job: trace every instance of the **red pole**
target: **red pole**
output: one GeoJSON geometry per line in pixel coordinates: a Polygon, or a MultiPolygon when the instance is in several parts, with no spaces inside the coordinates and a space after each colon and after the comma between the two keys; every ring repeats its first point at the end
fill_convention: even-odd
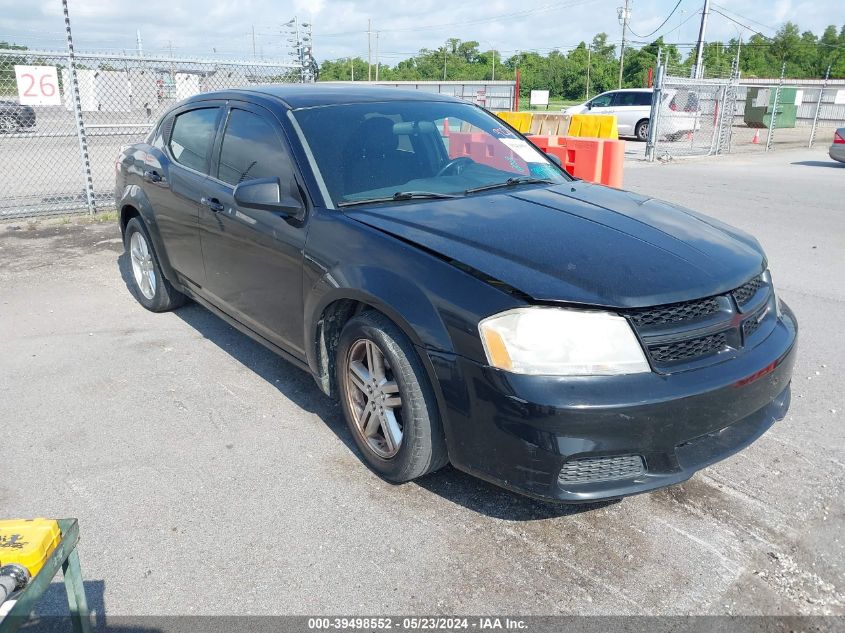
{"type": "Polygon", "coordinates": [[[518,67],[516,69],[515,83],[514,106],[514,111],[519,111],[519,105],[520,83],[520,71],[518,67]]]}
{"type": "Polygon", "coordinates": [[[648,76],[647,87],[651,88],[653,85],[653,74],[654,70],[651,66],[648,70],[648,76]]]}

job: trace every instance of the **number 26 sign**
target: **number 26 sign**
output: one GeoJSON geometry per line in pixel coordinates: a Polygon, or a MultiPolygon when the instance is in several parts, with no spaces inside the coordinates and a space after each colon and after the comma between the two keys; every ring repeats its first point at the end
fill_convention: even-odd
{"type": "Polygon", "coordinates": [[[20,105],[61,105],[61,99],[56,66],[31,66],[15,65],[15,71],[20,105]]]}

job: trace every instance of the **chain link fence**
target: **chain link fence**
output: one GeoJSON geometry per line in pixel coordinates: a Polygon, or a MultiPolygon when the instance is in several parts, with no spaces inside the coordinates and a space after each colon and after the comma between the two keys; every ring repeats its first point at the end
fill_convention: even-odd
{"type": "Polygon", "coordinates": [[[160,114],[177,102],[196,93],[258,84],[301,81],[300,67],[282,62],[157,58],[122,55],[74,54],[78,99],[74,99],[69,57],[66,52],[0,49],[0,192],[0,219],[92,211],[113,205],[114,192],[114,162],[122,147],[142,139],[160,114]],[[51,103],[47,105],[20,105],[33,99],[51,103]]]}
{"type": "Polygon", "coordinates": [[[646,154],[648,160],[669,160],[675,157],[750,152],[763,152],[779,149],[811,147],[816,143],[830,144],[836,129],[845,125],[845,80],[741,79],[735,69],[729,76],[710,79],[691,79],[661,65],[657,70],[651,117],[651,129],[646,154]]]}

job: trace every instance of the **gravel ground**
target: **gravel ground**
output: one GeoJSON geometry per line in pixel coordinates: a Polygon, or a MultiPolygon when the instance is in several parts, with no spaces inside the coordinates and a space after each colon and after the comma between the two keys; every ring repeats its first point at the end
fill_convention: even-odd
{"type": "MultiPolygon", "coordinates": [[[[797,313],[802,329],[791,413],[747,450],[702,472],[683,485],[609,504],[579,507],[547,505],[510,494],[449,468],[413,483],[392,487],[361,465],[337,407],[321,394],[311,379],[194,304],[160,316],[143,310],[128,293],[120,269],[122,246],[114,223],[0,223],[0,416],[5,426],[0,444],[0,516],[72,516],[80,518],[82,540],[79,548],[89,603],[97,615],[370,613],[663,614],[845,614],[845,539],[843,391],[845,273],[845,167],[832,164],[820,150],[655,165],[633,164],[626,174],[626,187],[690,206],[753,232],[766,247],[777,289],[797,313]]],[[[39,608],[41,614],[63,613],[63,592],[57,584],[39,608]]]]}

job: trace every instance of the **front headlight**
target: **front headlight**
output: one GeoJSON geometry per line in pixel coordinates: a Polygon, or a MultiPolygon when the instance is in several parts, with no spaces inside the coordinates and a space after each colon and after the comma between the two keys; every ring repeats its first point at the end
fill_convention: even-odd
{"type": "Polygon", "coordinates": [[[639,342],[627,321],[622,317],[606,312],[546,307],[530,307],[510,310],[484,319],[479,324],[479,330],[489,365],[517,374],[543,375],[611,375],[649,372],[650,368],[639,342]]]}

